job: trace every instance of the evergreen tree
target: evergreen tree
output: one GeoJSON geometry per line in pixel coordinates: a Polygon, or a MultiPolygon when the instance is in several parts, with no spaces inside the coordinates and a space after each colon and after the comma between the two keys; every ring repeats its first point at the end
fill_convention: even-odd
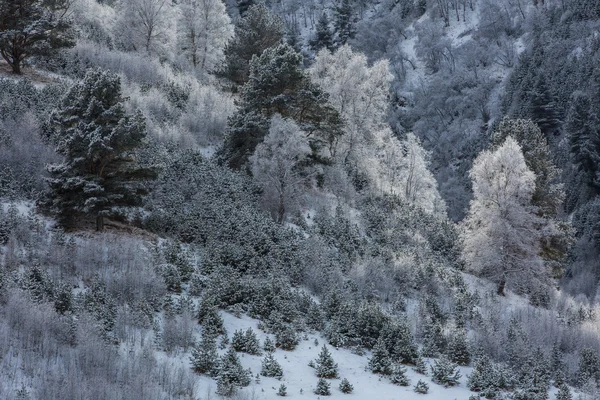
{"type": "Polygon", "coordinates": [[[211,376],[216,376],[218,369],[219,359],[216,346],[216,341],[215,337],[209,334],[204,334],[201,341],[193,346],[190,359],[191,360],[192,368],[198,373],[205,374],[211,376]]]}
{"type": "Polygon", "coordinates": [[[559,347],[555,341],[552,348],[550,364],[552,378],[555,386],[560,388],[563,384],[565,379],[565,372],[566,366],[563,360],[563,354],[559,347]]]}
{"type": "Polygon", "coordinates": [[[371,372],[375,373],[379,373],[385,375],[389,375],[392,371],[392,363],[384,340],[380,337],[373,349],[372,355],[368,363],[368,368],[371,372]]]}
{"type": "Polygon", "coordinates": [[[568,386],[564,383],[560,385],[559,390],[556,395],[556,400],[571,400],[574,398],[573,397],[568,386]]]}
{"type": "Polygon", "coordinates": [[[548,138],[553,136],[559,128],[560,123],[559,116],[556,110],[555,102],[548,88],[544,74],[542,73],[537,78],[535,84],[532,89],[530,104],[529,114],[535,123],[539,126],[541,130],[548,138]]]}
{"type": "Polygon", "coordinates": [[[287,387],[282,383],[279,388],[277,394],[279,396],[285,397],[287,394],[287,387]]]}
{"type": "Polygon", "coordinates": [[[333,50],[333,33],[331,32],[329,20],[327,15],[324,11],[319,19],[317,23],[316,30],[314,38],[309,41],[310,46],[313,51],[317,52],[323,48],[325,48],[331,51],[333,50]]]}
{"type": "Polygon", "coordinates": [[[441,323],[437,321],[427,318],[424,329],[424,333],[423,346],[422,351],[424,356],[429,357],[437,357],[440,353],[444,351],[446,347],[446,339],[444,335],[441,323]]]}
{"type": "Polygon", "coordinates": [[[577,92],[572,95],[571,104],[567,117],[566,128],[570,138],[570,149],[573,161],[577,167],[584,175],[584,183],[590,187],[595,194],[600,193],[600,127],[600,116],[599,112],[595,110],[590,96],[581,92],[577,92]]]}
{"type": "Polygon", "coordinates": [[[341,382],[340,381],[339,390],[343,393],[348,394],[352,393],[354,388],[353,387],[347,379],[348,378],[343,378],[341,382]]]}
{"type": "Polygon", "coordinates": [[[327,396],[331,395],[330,386],[330,385],[325,379],[321,378],[318,381],[317,386],[314,392],[316,394],[322,396],[327,396]]]}
{"type": "Polygon", "coordinates": [[[578,372],[578,378],[579,384],[583,386],[585,384],[590,380],[600,383],[600,359],[597,353],[593,349],[589,348],[585,348],[580,352],[580,356],[578,372]]]}
{"type": "Polygon", "coordinates": [[[483,394],[494,397],[496,394],[498,382],[498,376],[490,359],[485,355],[481,355],[476,359],[472,374],[469,375],[467,379],[467,386],[471,391],[480,392],[483,394]]]}
{"type": "Polygon", "coordinates": [[[436,383],[446,387],[458,385],[461,374],[457,369],[456,364],[453,363],[444,356],[443,356],[436,360],[433,366],[431,366],[432,380],[436,383]]]}
{"type": "Polygon", "coordinates": [[[268,353],[263,360],[262,363],[261,375],[268,377],[274,377],[277,379],[282,379],[283,373],[281,366],[273,356],[273,353],[268,353]]]}
{"type": "Polygon", "coordinates": [[[356,33],[356,30],[354,26],[354,14],[350,0],[343,0],[334,8],[334,26],[337,34],[336,43],[338,47],[346,44],[349,39],[353,39],[356,33]]]}
{"type": "Polygon", "coordinates": [[[423,375],[427,375],[427,365],[421,354],[419,354],[416,359],[415,362],[415,366],[414,370],[418,373],[423,375]]]}
{"type": "Polygon", "coordinates": [[[244,370],[234,348],[230,347],[228,351],[222,356],[219,362],[217,382],[217,394],[228,397],[234,393],[238,387],[244,387],[250,384],[252,375],[248,370],[244,370]]]}
{"type": "Polygon", "coordinates": [[[468,365],[470,361],[470,354],[466,336],[466,330],[463,329],[452,332],[448,345],[446,352],[447,355],[450,360],[451,361],[459,365],[464,366],[468,365]]]}
{"type": "Polygon", "coordinates": [[[338,365],[334,361],[329,351],[324,344],[316,361],[316,371],[317,377],[322,378],[326,378],[330,379],[338,377],[338,365]]]}
{"type": "Polygon", "coordinates": [[[409,386],[410,382],[406,375],[406,368],[399,364],[397,364],[393,366],[392,372],[390,378],[390,382],[396,385],[403,386],[409,386]]]}
{"type": "Polygon", "coordinates": [[[104,230],[104,216],[114,212],[115,208],[141,205],[142,198],[147,192],[146,180],[156,178],[154,169],[140,166],[135,157],[135,152],[143,143],[146,133],[145,122],[140,113],[130,117],[125,109],[119,75],[96,69],[87,72],[83,81],[72,86],[60,101],[58,108],[53,111],[47,125],[50,138],[57,146],[56,151],[64,157],[64,163],[49,166],[51,195],[48,204],[53,211],[57,213],[61,222],[68,225],[75,214],[82,213],[96,215],[96,230],[104,230]]]}
{"type": "Polygon", "coordinates": [[[238,110],[230,119],[227,137],[219,154],[221,160],[226,161],[230,167],[238,169],[245,165],[250,155],[254,152],[257,145],[262,142],[268,131],[270,117],[277,113],[283,117],[294,120],[309,137],[309,143],[316,157],[321,149],[330,144],[341,132],[342,123],[338,113],[328,103],[328,95],[312,83],[301,67],[303,57],[287,44],[281,44],[265,50],[259,57],[253,58],[250,64],[250,80],[244,85],[238,110]]]}
{"type": "Polygon", "coordinates": [[[421,380],[419,380],[416,385],[415,384],[414,390],[416,393],[425,394],[427,394],[429,390],[429,385],[425,382],[421,380]]]}
{"type": "Polygon", "coordinates": [[[71,28],[71,21],[67,16],[69,7],[72,3],[68,0],[0,0],[0,55],[10,66],[14,74],[21,74],[21,68],[24,61],[31,57],[48,55],[54,50],[62,48],[71,47],[75,44],[74,37],[74,32],[71,28]]]}
{"type": "Polygon", "coordinates": [[[225,330],[222,318],[218,311],[216,304],[216,300],[211,294],[205,294],[200,303],[198,310],[198,320],[200,324],[202,324],[203,333],[214,336],[226,333],[225,330]]]}
{"type": "Polygon", "coordinates": [[[260,3],[250,6],[235,28],[235,34],[234,39],[229,42],[224,50],[225,58],[224,68],[218,74],[229,79],[239,86],[248,81],[250,73],[249,64],[254,56],[260,56],[266,49],[276,45],[282,43],[284,35],[284,24],[280,17],[271,13],[265,5],[260,3]]]}
{"type": "Polygon", "coordinates": [[[268,336],[264,341],[263,346],[264,351],[268,353],[272,353],[275,352],[276,349],[275,344],[268,336]]]}

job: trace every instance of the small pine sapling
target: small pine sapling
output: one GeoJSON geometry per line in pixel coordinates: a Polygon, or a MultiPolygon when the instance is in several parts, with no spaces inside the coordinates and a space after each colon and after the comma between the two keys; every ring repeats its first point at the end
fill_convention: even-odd
{"type": "Polygon", "coordinates": [[[319,378],[325,378],[332,379],[338,377],[338,365],[334,361],[329,351],[324,344],[316,361],[316,373],[319,378]]]}
{"type": "Polygon", "coordinates": [[[277,394],[279,396],[285,397],[287,394],[287,387],[282,383],[279,388],[277,394]]]}
{"type": "Polygon", "coordinates": [[[374,373],[379,373],[385,375],[389,375],[392,371],[391,358],[390,360],[389,354],[384,341],[380,337],[373,349],[372,356],[369,360],[367,369],[374,373]]]}
{"type": "Polygon", "coordinates": [[[276,352],[275,351],[276,349],[275,344],[271,339],[267,337],[264,341],[263,346],[264,351],[268,353],[276,352]]]}
{"type": "Polygon", "coordinates": [[[461,376],[460,372],[457,370],[457,366],[445,357],[443,355],[440,359],[436,360],[434,365],[431,368],[432,376],[432,380],[436,383],[445,387],[455,386],[459,384],[459,380],[461,376]]]}
{"type": "Polygon", "coordinates": [[[406,375],[406,368],[398,364],[393,367],[391,377],[390,375],[390,380],[393,384],[401,386],[409,386],[410,382],[406,375]]]}
{"type": "Polygon", "coordinates": [[[427,369],[427,365],[425,361],[421,355],[420,356],[420,353],[415,362],[415,366],[414,371],[418,373],[423,375],[427,375],[428,370],[427,369]]]}
{"type": "Polygon", "coordinates": [[[268,353],[263,360],[262,363],[261,375],[268,377],[274,377],[277,379],[282,379],[283,373],[281,366],[273,356],[273,353],[268,353]]]}
{"type": "Polygon", "coordinates": [[[352,393],[354,388],[346,378],[343,378],[339,386],[339,390],[343,393],[348,394],[352,393]]]}
{"type": "Polygon", "coordinates": [[[330,385],[325,379],[321,378],[318,381],[317,386],[314,392],[315,394],[325,396],[329,396],[331,393],[330,389],[330,385]]]}
{"type": "Polygon", "coordinates": [[[566,384],[563,383],[560,387],[558,392],[556,395],[556,400],[572,400],[573,398],[569,388],[566,384]]]}
{"type": "Polygon", "coordinates": [[[429,385],[425,382],[421,380],[420,379],[414,387],[414,391],[417,393],[423,394],[427,394],[429,390],[429,385]]]}

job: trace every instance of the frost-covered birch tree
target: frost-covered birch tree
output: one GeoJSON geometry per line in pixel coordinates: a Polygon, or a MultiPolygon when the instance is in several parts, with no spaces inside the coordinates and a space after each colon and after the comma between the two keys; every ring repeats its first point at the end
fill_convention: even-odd
{"type": "Polygon", "coordinates": [[[278,222],[282,223],[291,203],[295,198],[299,188],[309,180],[310,174],[301,166],[311,153],[308,141],[305,134],[293,120],[283,119],[279,114],[272,117],[270,128],[262,143],[257,146],[254,154],[249,158],[253,175],[255,179],[263,189],[268,204],[272,205],[272,211],[278,222]]]}
{"type": "Polygon", "coordinates": [[[540,230],[543,220],[536,215],[536,209],[532,204],[536,179],[535,175],[527,166],[520,146],[513,137],[508,137],[502,146],[493,151],[484,151],[475,160],[470,174],[473,184],[474,198],[471,203],[469,212],[462,225],[463,258],[467,265],[475,272],[490,279],[497,284],[497,293],[503,296],[506,284],[523,283],[542,278],[544,274],[544,262],[538,254],[540,249],[540,230]]]}
{"type": "Polygon", "coordinates": [[[194,68],[204,72],[210,72],[220,65],[224,58],[224,50],[227,43],[233,36],[234,32],[232,23],[222,0],[185,0],[179,5],[178,36],[178,45],[186,59],[194,68]]]}

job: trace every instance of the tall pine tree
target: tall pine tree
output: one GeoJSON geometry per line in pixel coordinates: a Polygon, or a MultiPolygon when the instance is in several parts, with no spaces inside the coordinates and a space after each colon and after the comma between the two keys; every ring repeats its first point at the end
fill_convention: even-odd
{"type": "Polygon", "coordinates": [[[56,151],[64,157],[64,162],[49,166],[50,177],[48,181],[51,191],[48,205],[56,213],[63,224],[70,225],[76,215],[85,214],[96,216],[96,230],[104,230],[104,216],[116,213],[118,207],[136,206],[141,205],[143,197],[148,191],[144,181],[155,178],[156,174],[153,168],[143,167],[137,162],[136,151],[143,143],[146,136],[145,122],[141,114],[129,115],[125,109],[119,75],[95,69],[87,72],[83,81],[72,86],[52,113],[47,126],[47,132],[50,138],[57,146],[56,151]]]}

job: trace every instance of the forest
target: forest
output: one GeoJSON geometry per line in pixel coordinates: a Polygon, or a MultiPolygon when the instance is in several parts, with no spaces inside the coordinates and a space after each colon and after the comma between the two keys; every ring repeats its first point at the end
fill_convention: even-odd
{"type": "Polygon", "coordinates": [[[600,1],[589,0],[0,0],[0,399],[174,400],[310,398],[405,400],[600,400],[600,1]]]}

